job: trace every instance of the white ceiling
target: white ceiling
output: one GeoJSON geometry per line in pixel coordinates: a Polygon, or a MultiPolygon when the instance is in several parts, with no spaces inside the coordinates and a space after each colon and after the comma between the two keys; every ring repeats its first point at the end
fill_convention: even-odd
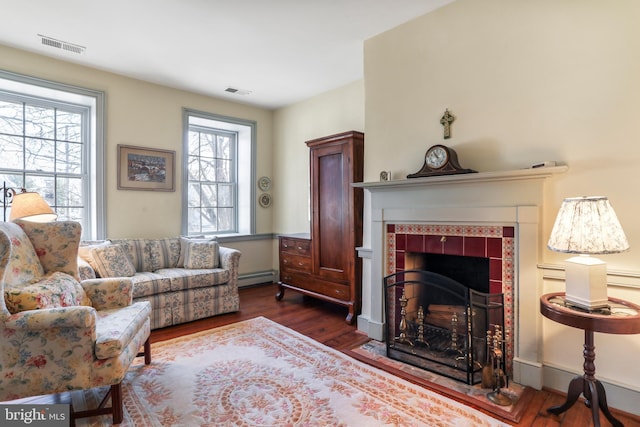
{"type": "Polygon", "coordinates": [[[163,85],[268,108],[282,107],[363,78],[363,44],[365,40],[453,1],[449,0],[104,0],[0,0],[2,19],[0,26],[0,43],[9,46],[163,85]],[[82,55],[43,45],[40,35],[87,48],[82,55]],[[251,91],[249,95],[229,94],[224,90],[229,87],[251,91]]]}

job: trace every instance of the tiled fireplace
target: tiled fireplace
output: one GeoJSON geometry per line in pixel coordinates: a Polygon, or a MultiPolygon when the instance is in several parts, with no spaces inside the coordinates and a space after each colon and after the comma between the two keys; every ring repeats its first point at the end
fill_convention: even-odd
{"type": "Polygon", "coordinates": [[[407,268],[407,255],[414,253],[446,253],[459,256],[478,256],[489,258],[489,291],[504,293],[505,325],[510,331],[509,359],[514,381],[541,389],[542,383],[541,350],[540,346],[541,322],[538,306],[542,285],[537,266],[542,248],[540,218],[544,198],[545,180],[555,174],[565,172],[566,166],[549,168],[422,178],[395,181],[360,183],[353,185],[365,189],[365,202],[363,246],[357,249],[363,261],[362,311],[358,319],[358,328],[372,338],[381,341],[385,339],[383,278],[388,275],[407,268]]]}
{"type": "Polygon", "coordinates": [[[396,224],[388,223],[386,227],[385,245],[386,259],[386,267],[385,276],[403,271],[423,268],[423,263],[417,260],[424,256],[434,255],[438,257],[432,263],[447,266],[447,258],[453,269],[458,270],[465,264],[470,264],[468,268],[473,269],[476,260],[485,262],[488,267],[486,274],[469,273],[467,280],[459,279],[460,283],[471,287],[475,287],[477,291],[503,295],[504,322],[500,318],[500,325],[507,337],[505,361],[509,373],[511,373],[513,357],[513,344],[514,286],[514,274],[515,270],[514,259],[515,227],[511,225],[502,225],[422,224],[418,223],[408,224],[396,224]]]}

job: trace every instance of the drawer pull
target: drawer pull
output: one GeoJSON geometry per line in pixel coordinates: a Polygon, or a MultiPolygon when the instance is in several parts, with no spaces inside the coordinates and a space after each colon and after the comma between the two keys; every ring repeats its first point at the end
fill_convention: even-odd
{"type": "Polygon", "coordinates": [[[283,246],[286,248],[288,248],[288,244],[287,243],[283,243],[283,246]]]}

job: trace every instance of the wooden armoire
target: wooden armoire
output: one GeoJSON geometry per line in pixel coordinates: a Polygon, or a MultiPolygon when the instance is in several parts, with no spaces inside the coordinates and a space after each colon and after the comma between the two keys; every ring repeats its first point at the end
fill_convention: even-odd
{"type": "Polygon", "coordinates": [[[279,237],[280,282],[276,300],[282,300],[286,287],[310,296],[346,306],[348,310],[346,321],[351,324],[359,313],[361,300],[361,261],[355,249],[362,244],[363,189],[351,186],[355,182],[363,182],[364,133],[351,131],[312,140],[305,142],[310,150],[311,216],[311,235],[284,235],[279,237]]]}

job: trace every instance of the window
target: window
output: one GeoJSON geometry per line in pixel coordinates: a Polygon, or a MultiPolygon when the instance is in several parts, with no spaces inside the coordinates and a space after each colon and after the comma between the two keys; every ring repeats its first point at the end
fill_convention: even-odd
{"type": "Polygon", "coordinates": [[[96,92],[0,71],[0,178],[8,187],[21,188],[37,192],[47,201],[58,215],[59,220],[72,220],[80,222],[83,227],[83,239],[104,237],[102,208],[102,168],[98,166],[97,155],[102,149],[102,127],[103,93],[96,92]]]}
{"type": "Polygon", "coordinates": [[[254,230],[254,214],[252,201],[254,197],[253,183],[253,155],[255,143],[255,123],[248,121],[188,110],[184,110],[184,124],[185,128],[183,166],[183,209],[182,232],[187,235],[253,234],[254,230]]]}

